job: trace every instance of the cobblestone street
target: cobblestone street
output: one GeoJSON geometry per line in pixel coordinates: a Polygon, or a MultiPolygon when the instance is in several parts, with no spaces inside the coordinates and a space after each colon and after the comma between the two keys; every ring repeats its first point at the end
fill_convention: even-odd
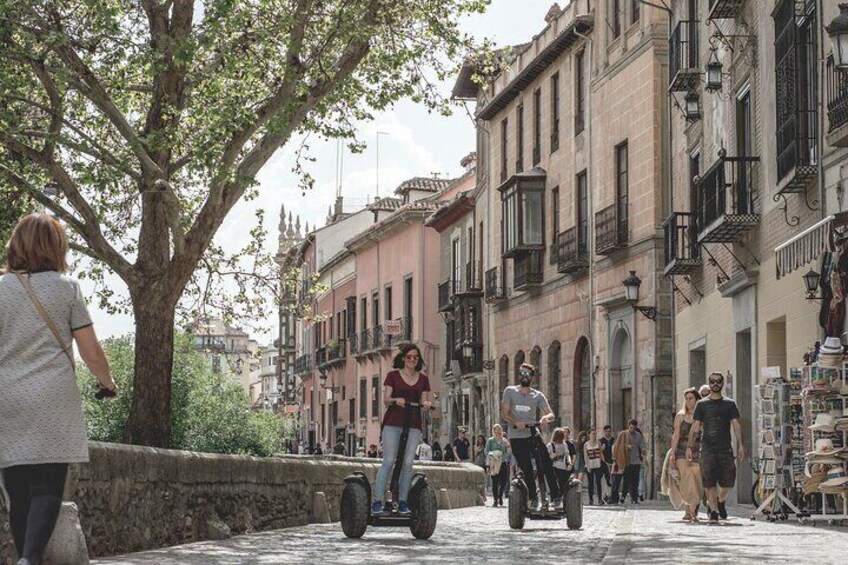
{"type": "Polygon", "coordinates": [[[814,563],[818,564],[843,563],[848,546],[848,529],[801,526],[794,522],[768,523],[762,520],[754,522],[743,516],[747,508],[738,508],[738,515],[719,526],[691,525],[679,520],[682,514],[659,502],[633,508],[585,507],[584,528],[578,531],[567,531],[564,521],[528,521],[523,531],[509,530],[505,508],[476,507],[440,512],[438,526],[431,541],[417,541],[404,529],[370,528],[361,540],[345,539],[338,523],[306,526],[237,537],[221,542],[207,542],[95,561],[99,565],[183,564],[356,563],[491,562],[515,562],[532,556],[533,562],[612,563],[814,563]]]}

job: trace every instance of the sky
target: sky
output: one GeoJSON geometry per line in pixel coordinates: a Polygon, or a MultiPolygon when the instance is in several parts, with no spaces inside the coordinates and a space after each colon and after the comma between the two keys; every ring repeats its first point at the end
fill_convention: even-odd
{"type": "MultiPolygon", "coordinates": [[[[401,181],[416,176],[430,176],[437,172],[442,178],[459,176],[462,172],[460,159],[475,149],[475,129],[468,112],[462,107],[456,108],[452,116],[444,117],[428,113],[427,109],[410,101],[401,101],[391,110],[378,115],[374,121],[362,125],[358,137],[369,145],[363,153],[354,156],[345,150],[342,162],[342,193],[347,203],[354,205],[372,201],[377,194],[377,131],[379,135],[379,194],[384,197],[390,195],[401,181]]],[[[255,226],[255,212],[259,207],[265,210],[270,242],[276,252],[277,224],[281,205],[312,228],[323,225],[329,208],[334,203],[337,183],[337,142],[314,139],[309,143],[316,161],[308,164],[307,169],[315,179],[315,187],[303,196],[296,175],[291,172],[296,146],[292,143],[278,150],[259,174],[259,198],[238,203],[231,212],[216,235],[215,241],[227,250],[236,251],[246,244],[250,236],[245,226],[255,226]]],[[[467,18],[462,29],[480,39],[489,38],[499,46],[526,42],[545,27],[544,16],[554,1],[550,0],[493,0],[486,13],[467,18]]],[[[111,315],[97,307],[91,282],[81,281],[98,335],[103,338],[135,332],[132,316],[111,315]]],[[[126,290],[119,278],[109,278],[115,292],[126,295],[126,290]]],[[[453,83],[452,79],[442,85],[444,95],[449,96],[453,83]]],[[[270,335],[256,335],[261,343],[270,341],[270,335]]],[[[559,0],[562,7],[569,1],[559,0]]]]}

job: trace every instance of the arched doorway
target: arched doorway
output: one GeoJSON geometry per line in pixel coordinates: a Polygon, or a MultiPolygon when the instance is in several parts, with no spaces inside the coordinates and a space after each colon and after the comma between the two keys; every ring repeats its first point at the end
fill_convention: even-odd
{"type": "Polygon", "coordinates": [[[525,354],[523,350],[519,350],[516,354],[514,360],[514,375],[513,382],[517,384],[519,379],[519,371],[520,367],[525,361],[525,354]]]}
{"type": "Polygon", "coordinates": [[[547,397],[552,411],[556,417],[555,422],[557,426],[562,425],[564,414],[560,414],[560,403],[561,353],[561,343],[555,340],[548,348],[547,353],[547,362],[548,390],[547,397]]]}
{"type": "Polygon", "coordinates": [[[629,419],[633,417],[633,383],[632,348],[630,335],[624,326],[620,326],[613,334],[609,373],[610,423],[614,430],[621,430],[629,419]]]}
{"type": "Polygon", "coordinates": [[[575,351],[573,370],[573,396],[574,412],[573,425],[580,430],[588,430],[592,425],[592,398],[593,394],[591,384],[592,380],[591,369],[591,355],[587,338],[583,336],[578,340],[575,351]]]}

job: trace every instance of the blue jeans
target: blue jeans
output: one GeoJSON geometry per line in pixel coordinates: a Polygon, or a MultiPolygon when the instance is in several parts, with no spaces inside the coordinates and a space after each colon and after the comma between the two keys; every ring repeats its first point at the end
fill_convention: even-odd
{"type": "MultiPolygon", "coordinates": [[[[402,430],[401,426],[385,426],[382,431],[383,451],[383,461],[377,475],[374,501],[384,501],[386,487],[393,469],[399,446],[402,430]]],[[[410,428],[399,481],[398,501],[394,502],[406,501],[413,474],[412,469],[416,449],[422,438],[422,430],[410,428]]]]}

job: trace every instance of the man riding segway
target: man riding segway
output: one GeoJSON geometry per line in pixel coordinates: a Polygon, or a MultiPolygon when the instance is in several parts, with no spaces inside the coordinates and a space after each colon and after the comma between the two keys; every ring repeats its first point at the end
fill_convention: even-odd
{"type": "Polygon", "coordinates": [[[565,486],[565,492],[561,492],[548,451],[541,440],[541,429],[546,428],[555,417],[544,394],[530,386],[537,369],[532,365],[525,363],[519,367],[519,386],[507,386],[503,393],[501,408],[502,417],[509,425],[509,439],[514,456],[520,469],[512,483],[508,513],[510,528],[523,529],[525,517],[532,519],[566,519],[569,529],[579,529],[582,524],[582,488],[579,480],[573,479],[565,486]],[[539,497],[536,482],[536,469],[543,494],[539,497]],[[550,506],[543,500],[546,489],[550,496],[550,506]]]}

